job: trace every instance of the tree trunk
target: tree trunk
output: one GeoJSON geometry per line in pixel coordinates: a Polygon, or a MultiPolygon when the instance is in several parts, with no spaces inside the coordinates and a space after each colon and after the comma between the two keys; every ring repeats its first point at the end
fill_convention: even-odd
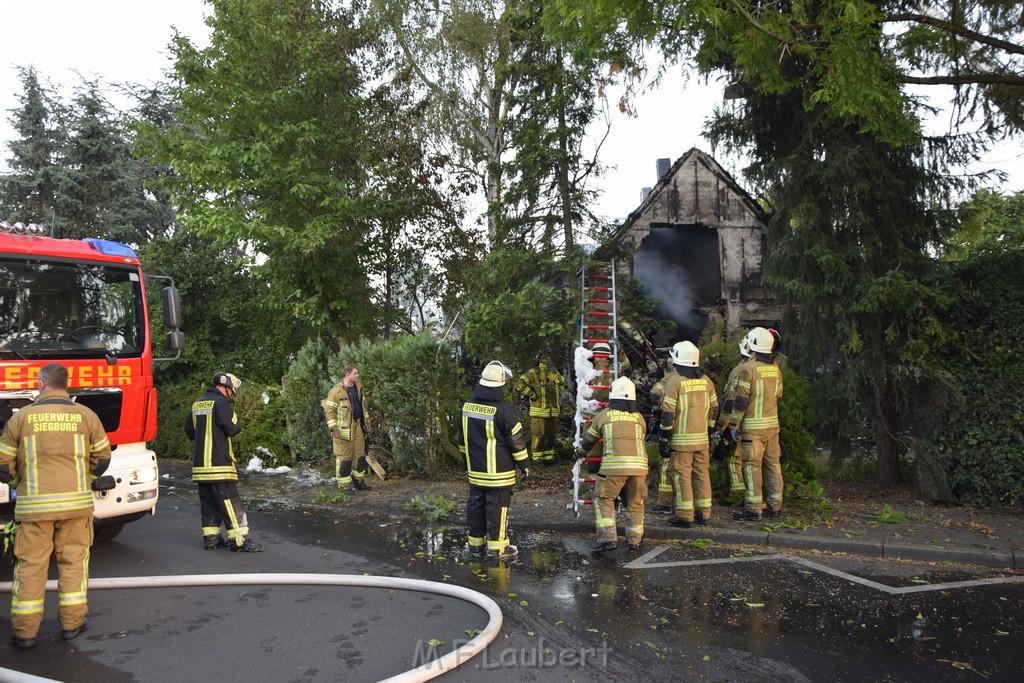
{"type": "Polygon", "coordinates": [[[899,460],[898,445],[896,437],[897,432],[895,398],[891,383],[887,380],[881,380],[876,389],[876,436],[877,458],[876,483],[886,486],[898,484],[901,480],[898,464],[899,460]]]}

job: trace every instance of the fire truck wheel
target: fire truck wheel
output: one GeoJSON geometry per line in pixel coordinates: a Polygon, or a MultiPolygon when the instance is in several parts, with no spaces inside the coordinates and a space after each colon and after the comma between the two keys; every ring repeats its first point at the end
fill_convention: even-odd
{"type": "Polygon", "coordinates": [[[108,541],[113,539],[120,534],[124,527],[124,524],[117,524],[103,527],[94,530],[94,543],[104,541],[108,541]]]}

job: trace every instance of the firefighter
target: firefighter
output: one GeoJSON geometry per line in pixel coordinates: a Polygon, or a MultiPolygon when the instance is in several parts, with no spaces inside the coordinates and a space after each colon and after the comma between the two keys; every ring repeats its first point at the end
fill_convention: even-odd
{"type": "Polygon", "coordinates": [[[529,414],[531,422],[531,448],[533,461],[547,465],[555,463],[555,444],[559,411],[559,401],[564,381],[561,375],[551,366],[550,356],[544,355],[539,358],[538,366],[530,370],[519,378],[515,387],[517,392],[529,399],[529,414]]]}
{"type": "Polygon", "coordinates": [[[249,531],[247,517],[238,492],[238,474],[231,438],[242,430],[232,404],[242,382],[234,375],[224,372],[216,372],[205,394],[193,403],[191,413],[186,419],[184,427],[189,439],[194,440],[193,479],[198,485],[204,551],[227,547],[234,552],[256,553],[262,551],[262,546],[248,538],[249,531]],[[227,540],[219,533],[222,524],[226,531],[227,540]]]}
{"type": "Polygon", "coordinates": [[[788,362],[787,356],[781,353],[780,349],[781,345],[781,336],[779,332],[773,328],[769,328],[768,331],[773,337],[773,345],[771,354],[772,360],[780,369],[780,370],[785,368],[788,362]]]}
{"type": "Polygon", "coordinates": [[[581,457],[603,439],[602,459],[597,477],[597,492],[594,506],[597,541],[592,550],[596,553],[617,550],[615,500],[622,492],[627,503],[623,511],[625,534],[631,551],[639,550],[644,535],[644,503],[648,490],[647,480],[648,466],[645,446],[646,422],[636,407],[635,386],[629,378],[621,377],[612,382],[608,407],[596,414],[578,448],[577,454],[581,457]]]}
{"type": "MultiPolygon", "coordinates": [[[[675,497],[672,485],[671,458],[661,458],[659,468],[658,503],[650,509],[652,514],[673,514],[675,497]]],[[[667,372],[661,379],[657,381],[650,391],[651,415],[647,430],[649,435],[656,434],[660,424],[662,411],[662,401],[664,397],[665,383],[668,376],[667,372]]]]}
{"type": "Polygon", "coordinates": [[[328,427],[331,431],[333,451],[335,458],[337,487],[344,490],[371,491],[371,487],[364,481],[368,468],[366,454],[367,450],[366,435],[369,430],[362,387],[359,383],[359,371],[354,365],[347,365],[343,368],[341,381],[332,388],[322,404],[326,417],[328,427]]]}
{"type": "Polygon", "coordinates": [[[500,361],[491,361],[484,369],[471,397],[462,407],[459,438],[460,446],[466,459],[469,488],[467,508],[468,542],[471,552],[483,554],[485,550],[489,559],[512,560],[517,554],[516,546],[509,544],[507,536],[507,517],[512,495],[512,490],[517,480],[516,468],[520,469],[524,478],[528,476],[530,460],[524,437],[524,431],[514,408],[504,400],[504,386],[512,376],[511,371],[500,361]]]}
{"type": "Polygon", "coordinates": [[[729,484],[729,492],[727,496],[719,500],[719,504],[726,506],[741,505],[746,489],[743,475],[742,456],[735,440],[731,440],[731,433],[726,428],[733,408],[735,397],[735,390],[741,368],[751,357],[748,340],[745,336],[739,343],[739,349],[742,360],[729,374],[724,390],[724,396],[720,413],[716,426],[716,430],[722,437],[716,450],[715,457],[721,457],[727,469],[729,484]]]}
{"type": "Polygon", "coordinates": [[[86,620],[89,550],[93,540],[93,490],[113,488],[116,482],[109,476],[96,479],[109,465],[111,449],[101,421],[92,410],[71,400],[67,390],[68,370],[61,364],[47,364],[39,370],[37,380],[38,396],[31,404],[14,413],[0,437],[0,482],[11,483],[18,492],[15,513],[14,570],[11,601],[12,643],[23,650],[34,647],[38,630],[43,617],[45,587],[51,554],[56,554],[58,573],[58,612],[62,640],[72,640],[88,628],[86,620]]]}
{"type": "Polygon", "coordinates": [[[783,480],[780,462],[781,455],[779,437],[778,400],[783,394],[782,370],[772,362],[773,337],[767,329],[758,327],[748,332],[747,339],[753,355],[750,361],[742,365],[737,380],[733,407],[726,427],[731,436],[738,430],[746,487],[743,510],[733,515],[734,520],[757,521],[761,519],[765,501],[763,494],[767,494],[767,516],[774,517],[781,512],[783,497],[783,480]]]}
{"type": "Polygon", "coordinates": [[[659,451],[662,458],[671,458],[676,517],[668,523],[673,527],[692,528],[694,521],[703,526],[710,522],[712,499],[709,469],[709,435],[713,432],[718,410],[717,394],[713,383],[699,367],[699,349],[688,340],[674,344],[671,354],[675,372],[669,375],[665,385],[659,451]]]}

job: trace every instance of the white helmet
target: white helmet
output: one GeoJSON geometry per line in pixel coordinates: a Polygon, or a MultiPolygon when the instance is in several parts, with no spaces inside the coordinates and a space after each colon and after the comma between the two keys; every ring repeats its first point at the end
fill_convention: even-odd
{"type": "Polygon", "coordinates": [[[512,373],[509,368],[499,361],[494,360],[488,363],[481,374],[479,383],[483,386],[490,387],[500,387],[505,385],[506,381],[512,378],[512,373]]]}
{"type": "Polygon", "coordinates": [[[752,352],[766,354],[771,353],[775,340],[769,331],[762,327],[755,327],[748,333],[746,338],[752,352]]]}
{"type": "Polygon", "coordinates": [[[739,343],[739,349],[740,353],[743,358],[748,358],[752,355],[749,346],[749,341],[745,336],[739,343]]]}
{"type": "Polygon", "coordinates": [[[599,342],[594,345],[592,350],[596,353],[603,353],[610,354],[611,350],[610,346],[604,342],[599,342]]]}
{"type": "Polygon", "coordinates": [[[688,341],[684,341],[675,344],[671,351],[671,357],[674,364],[682,366],[693,367],[699,367],[699,360],[700,356],[699,351],[695,345],[688,341]]]}
{"type": "Polygon", "coordinates": [[[609,398],[614,399],[635,400],[635,385],[628,377],[618,377],[612,384],[610,388],[609,398]]]}
{"type": "Polygon", "coordinates": [[[230,389],[235,392],[239,390],[241,385],[241,381],[235,375],[224,372],[216,372],[213,377],[213,382],[214,386],[223,386],[230,389]]]}

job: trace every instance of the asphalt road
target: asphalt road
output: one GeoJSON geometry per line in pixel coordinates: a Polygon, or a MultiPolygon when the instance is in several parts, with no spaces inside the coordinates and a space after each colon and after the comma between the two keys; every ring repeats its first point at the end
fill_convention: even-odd
{"type": "MultiPolygon", "coordinates": [[[[444,581],[479,590],[503,605],[504,631],[487,651],[439,681],[680,681],[800,681],[1017,680],[1024,661],[1024,587],[1019,576],[984,568],[861,559],[815,554],[777,556],[711,544],[647,544],[641,555],[590,556],[590,538],[512,532],[521,560],[512,566],[472,563],[464,556],[462,531],[433,531],[397,520],[384,521],[337,512],[266,508],[249,512],[254,535],[267,549],[257,556],[200,550],[196,496],[190,487],[163,488],[158,516],[128,526],[119,539],[93,548],[92,577],[258,572],[364,573],[444,581]]],[[[400,591],[327,587],[246,587],[91,591],[89,631],[72,643],[59,641],[53,596],[49,596],[40,645],[26,653],[0,642],[0,666],[66,681],[176,681],[214,679],[229,681],[375,681],[413,667],[431,639],[441,640],[440,651],[452,648],[487,621],[482,610],[454,599],[400,591]]],[[[0,580],[10,580],[10,566],[0,569],[0,580]]]]}

